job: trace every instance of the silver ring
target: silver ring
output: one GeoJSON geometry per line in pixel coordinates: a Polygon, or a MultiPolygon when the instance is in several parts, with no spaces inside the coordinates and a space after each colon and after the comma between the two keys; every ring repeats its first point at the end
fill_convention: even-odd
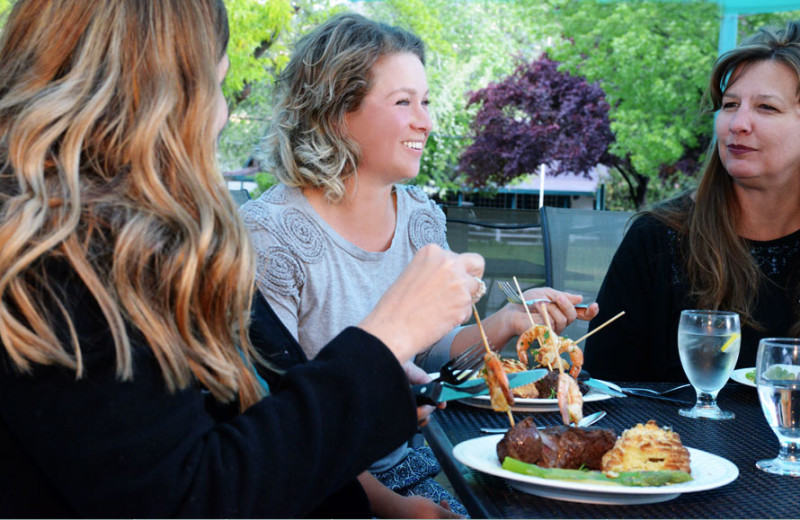
{"type": "Polygon", "coordinates": [[[486,286],[483,280],[475,275],[474,279],[475,278],[479,285],[477,291],[473,295],[473,299],[476,301],[480,300],[486,293],[486,286]]]}

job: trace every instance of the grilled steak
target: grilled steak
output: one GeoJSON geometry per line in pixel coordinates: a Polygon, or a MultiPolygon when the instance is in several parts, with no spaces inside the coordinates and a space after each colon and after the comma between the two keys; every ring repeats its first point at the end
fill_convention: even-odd
{"type": "Polygon", "coordinates": [[[538,430],[532,420],[529,416],[507,432],[497,446],[498,459],[502,462],[506,456],[548,468],[554,467],[570,469],[577,469],[583,467],[589,469],[600,469],[603,455],[613,447],[616,439],[614,432],[609,429],[556,426],[538,430]]]}
{"type": "Polygon", "coordinates": [[[573,469],[584,468],[597,470],[601,469],[602,456],[614,446],[616,439],[615,433],[609,429],[593,428],[581,428],[562,426],[547,427],[540,432],[543,446],[541,459],[536,463],[540,466],[573,469]]]}
{"type": "Polygon", "coordinates": [[[529,417],[518,423],[506,433],[504,437],[497,445],[497,454],[501,464],[506,456],[526,462],[535,463],[541,458],[543,447],[539,432],[531,417],[529,417]]]}

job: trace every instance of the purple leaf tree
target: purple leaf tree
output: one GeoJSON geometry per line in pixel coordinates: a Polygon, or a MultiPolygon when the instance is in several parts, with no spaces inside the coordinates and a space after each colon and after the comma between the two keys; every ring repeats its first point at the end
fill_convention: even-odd
{"type": "Polygon", "coordinates": [[[587,175],[590,169],[608,158],[607,151],[614,138],[609,125],[608,112],[609,106],[599,85],[586,83],[586,79],[558,71],[558,63],[549,59],[544,53],[538,60],[522,64],[507,78],[470,94],[468,105],[480,104],[479,110],[470,126],[472,143],[462,153],[458,163],[469,183],[476,187],[506,184],[520,176],[537,172],[540,164],[547,164],[551,175],[572,172],[587,175]]]}

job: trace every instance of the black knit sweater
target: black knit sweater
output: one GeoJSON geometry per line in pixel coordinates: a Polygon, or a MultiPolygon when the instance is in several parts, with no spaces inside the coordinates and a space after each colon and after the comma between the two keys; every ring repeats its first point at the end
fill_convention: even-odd
{"type": "MultiPolygon", "coordinates": [[[[365,494],[354,478],[370,464],[413,435],[416,429],[416,411],[404,370],[382,342],[358,328],[349,328],[332,341],[314,361],[291,369],[267,397],[240,415],[233,406],[208,405],[209,395],[198,387],[168,393],[153,354],[136,330],[131,333],[135,364],[133,381],[120,382],[114,374],[114,346],[104,317],[84,286],[66,272],[52,273],[67,296],[84,355],[87,376],[77,381],[74,372],[59,367],[36,365],[28,375],[14,371],[4,348],[0,348],[0,512],[6,517],[282,517],[324,516],[361,517],[370,516],[365,494]]],[[[256,321],[255,342],[270,342],[270,315],[256,321]]]]}
{"type": "MultiPolygon", "coordinates": [[[[591,322],[590,331],[624,309],[624,316],[588,339],[585,349],[585,367],[593,376],[620,381],[685,381],[686,377],[681,367],[677,346],[677,330],[681,310],[697,308],[690,297],[682,261],[677,233],[652,216],[644,216],[635,221],[615,254],[597,298],[601,311],[591,322]]],[[[749,241],[751,252],[766,278],[756,297],[754,316],[763,329],[743,325],[741,349],[736,367],[754,367],[759,339],[766,337],[787,335],[789,329],[798,318],[798,295],[794,293],[800,273],[800,230],[787,236],[766,242],[749,241]]]]}

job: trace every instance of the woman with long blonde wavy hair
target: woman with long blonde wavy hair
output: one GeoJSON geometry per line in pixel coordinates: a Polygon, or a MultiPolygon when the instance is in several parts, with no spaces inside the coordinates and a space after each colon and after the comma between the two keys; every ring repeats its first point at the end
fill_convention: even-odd
{"type": "Polygon", "coordinates": [[[646,380],[679,381],[685,379],[677,349],[677,329],[681,310],[697,308],[734,311],[740,315],[743,329],[737,367],[754,367],[759,339],[769,336],[797,336],[800,332],[800,22],[794,20],[781,29],[764,28],[718,59],[710,77],[706,98],[715,115],[715,133],[697,189],[646,211],[631,227],[615,257],[598,296],[602,311],[591,325],[596,326],[623,308],[628,314],[604,333],[588,338],[585,360],[593,375],[620,380],[646,380]]]}
{"type": "MultiPolygon", "coordinates": [[[[484,263],[475,255],[454,255],[435,248],[424,250],[370,315],[332,341],[319,361],[288,372],[270,396],[254,371],[264,365],[248,337],[255,265],[246,233],[216,165],[214,144],[228,116],[220,86],[227,71],[228,21],[223,0],[19,0],[12,9],[0,38],[0,400],[1,511],[7,516],[283,516],[370,514],[361,490],[353,480],[368,464],[415,432],[416,412],[401,364],[467,317],[484,263]],[[361,363],[366,350],[382,382],[361,375],[352,361],[356,349],[361,363]]],[[[261,328],[258,341],[270,342],[281,331],[261,328]]]]}

